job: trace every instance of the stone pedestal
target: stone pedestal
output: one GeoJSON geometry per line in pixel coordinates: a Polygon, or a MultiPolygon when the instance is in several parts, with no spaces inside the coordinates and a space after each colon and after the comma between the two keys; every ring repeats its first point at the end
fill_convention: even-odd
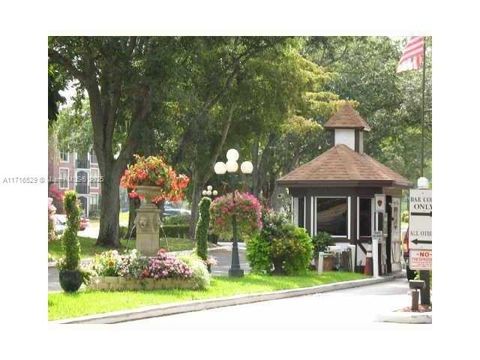
{"type": "Polygon", "coordinates": [[[160,217],[160,211],[155,205],[151,203],[152,196],[158,188],[154,187],[138,187],[137,190],[138,194],[146,196],[142,202],[141,206],[137,211],[135,222],[136,230],[136,248],[142,255],[149,256],[155,256],[160,248],[159,243],[160,217]]]}

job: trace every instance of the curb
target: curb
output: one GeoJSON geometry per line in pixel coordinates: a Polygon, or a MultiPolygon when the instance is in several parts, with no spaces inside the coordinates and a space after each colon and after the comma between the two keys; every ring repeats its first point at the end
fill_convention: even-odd
{"type": "Polygon", "coordinates": [[[426,312],[422,313],[414,312],[393,312],[389,313],[379,314],[377,317],[377,321],[382,322],[396,323],[413,324],[432,324],[432,312],[426,312]]]}
{"type": "Polygon", "coordinates": [[[177,314],[189,312],[207,310],[217,308],[288,298],[346,289],[377,284],[390,281],[399,278],[405,277],[405,273],[401,272],[397,274],[377,278],[347,281],[305,288],[284,290],[267,293],[262,293],[242,295],[205,300],[199,300],[180,303],[158,305],[131,310],[113,312],[104,314],[99,314],[75,318],[52,321],[48,322],[51,324],[111,324],[177,314]]]}

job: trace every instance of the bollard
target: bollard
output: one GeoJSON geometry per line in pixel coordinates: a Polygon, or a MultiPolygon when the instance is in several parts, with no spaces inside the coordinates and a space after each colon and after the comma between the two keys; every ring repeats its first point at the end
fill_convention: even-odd
{"type": "Polygon", "coordinates": [[[411,311],[418,311],[419,309],[419,290],[426,288],[425,287],[425,282],[422,280],[410,280],[409,282],[409,286],[412,290],[411,294],[412,296],[412,300],[411,311]]]}
{"type": "Polygon", "coordinates": [[[412,300],[411,311],[418,311],[419,301],[419,291],[415,289],[413,290],[412,291],[412,300]]]}
{"type": "Polygon", "coordinates": [[[318,261],[317,271],[318,273],[322,273],[323,271],[323,258],[325,254],[324,252],[319,252],[318,261]]]}
{"type": "Polygon", "coordinates": [[[367,250],[366,260],[365,264],[364,273],[366,275],[372,276],[373,272],[372,266],[373,268],[372,259],[372,254],[371,250],[367,250]]]}

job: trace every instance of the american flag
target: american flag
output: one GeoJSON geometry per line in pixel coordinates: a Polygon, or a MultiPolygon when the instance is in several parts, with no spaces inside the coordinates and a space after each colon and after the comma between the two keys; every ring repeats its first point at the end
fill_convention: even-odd
{"type": "Polygon", "coordinates": [[[414,36],[409,39],[398,64],[396,72],[399,73],[403,71],[412,70],[416,70],[421,68],[423,62],[424,52],[424,37],[420,36],[414,36]]]}

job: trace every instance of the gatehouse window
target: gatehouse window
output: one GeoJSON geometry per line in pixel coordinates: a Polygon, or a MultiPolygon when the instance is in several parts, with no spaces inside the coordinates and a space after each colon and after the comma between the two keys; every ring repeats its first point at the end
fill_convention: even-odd
{"type": "Polygon", "coordinates": [[[341,237],[348,237],[349,229],[349,214],[348,197],[316,197],[316,233],[323,231],[330,233],[332,236],[341,237]]]}
{"type": "Polygon", "coordinates": [[[359,233],[360,237],[371,237],[372,233],[372,198],[360,198],[359,201],[359,233]]]}
{"type": "Polygon", "coordinates": [[[298,221],[297,226],[301,227],[305,227],[305,199],[304,197],[300,197],[298,200],[298,221]]]}

